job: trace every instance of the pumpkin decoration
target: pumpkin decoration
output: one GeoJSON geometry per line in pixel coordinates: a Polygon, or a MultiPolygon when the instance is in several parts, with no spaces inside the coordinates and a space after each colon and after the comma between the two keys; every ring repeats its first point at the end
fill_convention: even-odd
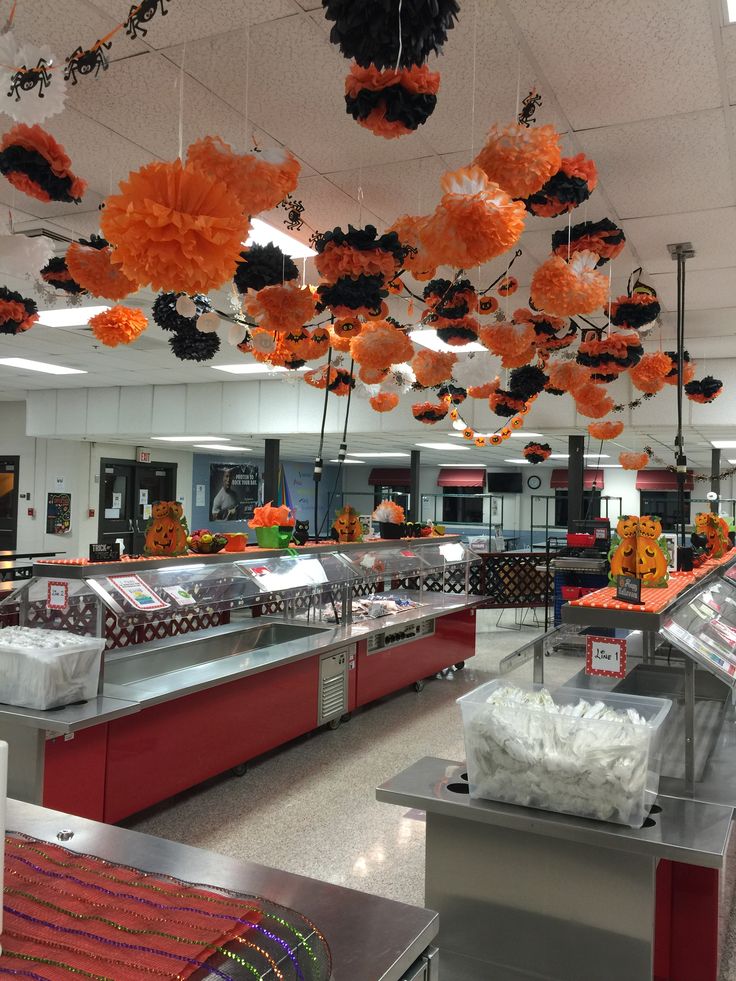
{"type": "Polygon", "coordinates": [[[662,528],[660,518],[653,516],[642,516],[639,520],[636,557],[637,575],[642,581],[642,586],[653,587],[665,587],[669,579],[668,569],[669,557],[666,540],[662,535],[662,528]]]}
{"type": "Polygon", "coordinates": [[[188,530],[182,506],[178,501],[159,501],[152,504],[152,515],[146,527],[145,536],[144,554],[148,556],[176,556],[186,554],[188,530]]]}
{"type": "Polygon", "coordinates": [[[706,536],[706,550],[709,558],[721,558],[729,549],[730,545],[728,537],[728,530],[726,522],[719,518],[719,516],[710,512],[701,512],[695,515],[695,533],[706,536]]]}
{"type": "Polygon", "coordinates": [[[357,510],[350,505],[346,505],[340,510],[336,512],[337,516],[332,528],[333,536],[340,543],[358,542],[362,540],[362,528],[357,510]]]}
{"type": "Polygon", "coordinates": [[[616,584],[618,575],[624,575],[633,577],[637,576],[636,560],[637,556],[637,540],[639,524],[639,517],[629,515],[621,515],[618,521],[608,558],[610,565],[609,582],[616,584]]]}

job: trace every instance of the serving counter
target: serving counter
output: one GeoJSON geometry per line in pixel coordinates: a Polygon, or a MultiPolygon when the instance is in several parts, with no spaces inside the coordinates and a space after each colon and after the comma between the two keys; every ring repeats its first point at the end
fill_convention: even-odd
{"type": "Polygon", "coordinates": [[[324,725],[335,727],[355,709],[410,684],[420,690],[425,679],[451,666],[462,667],[475,650],[475,606],[480,598],[468,594],[470,571],[478,559],[456,537],[238,553],[96,564],[36,563],[33,578],[0,606],[1,621],[106,637],[97,699],[48,711],[1,705],[0,738],[9,742],[9,795],[98,820],[114,822],[233,767],[242,772],[247,761],[324,725]],[[58,594],[67,600],[62,610],[58,608],[58,594]],[[50,603],[52,583],[60,584],[50,603]]]}
{"type": "Polygon", "coordinates": [[[427,811],[425,903],[440,912],[439,944],[444,968],[463,981],[506,981],[530,977],[554,981],[716,981],[736,876],[733,824],[736,797],[736,552],[689,574],[673,575],[667,590],[643,590],[641,607],[619,602],[607,587],[562,607],[562,625],[530,641],[501,662],[502,675],[531,661],[535,683],[543,683],[546,654],[557,653],[569,657],[570,676],[562,687],[667,698],[673,702],[662,731],[663,751],[658,795],[641,829],[470,797],[465,765],[447,760],[423,759],[377,789],[378,800],[427,811]],[[583,667],[588,635],[625,638],[629,647],[624,678],[589,675],[583,667]]]}

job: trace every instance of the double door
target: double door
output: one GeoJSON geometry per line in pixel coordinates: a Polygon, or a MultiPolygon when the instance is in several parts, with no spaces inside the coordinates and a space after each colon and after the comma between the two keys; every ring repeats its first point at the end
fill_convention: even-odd
{"type": "Polygon", "coordinates": [[[139,464],[129,461],[101,459],[98,541],[102,543],[113,543],[120,539],[124,552],[131,555],[142,554],[149,507],[156,501],[176,499],[176,464],[168,463],[139,464]]]}
{"type": "Polygon", "coordinates": [[[5,456],[0,458],[0,550],[7,550],[14,551],[17,546],[18,495],[19,456],[5,456]]]}

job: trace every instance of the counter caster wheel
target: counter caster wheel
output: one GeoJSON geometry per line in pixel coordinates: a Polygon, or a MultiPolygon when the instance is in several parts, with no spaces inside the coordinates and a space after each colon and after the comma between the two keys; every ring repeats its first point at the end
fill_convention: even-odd
{"type": "Polygon", "coordinates": [[[338,717],[329,721],[327,724],[328,728],[333,731],[337,730],[340,726],[342,722],[342,718],[338,717]]]}
{"type": "Polygon", "coordinates": [[[466,665],[466,663],[463,659],[463,661],[457,662],[454,666],[455,671],[460,671],[464,669],[466,665]]]}
{"type": "Polygon", "coordinates": [[[243,763],[232,768],[232,774],[235,776],[240,777],[244,776],[247,772],[247,764],[243,763]]]}
{"type": "Polygon", "coordinates": [[[340,717],[340,721],[343,723],[346,723],[350,721],[352,717],[352,714],[353,713],[349,712],[340,717]]]}
{"type": "Polygon", "coordinates": [[[415,682],[413,686],[415,692],[420,693],[424,688],[426,683],[424,679],[422,679],[415,682]]]}

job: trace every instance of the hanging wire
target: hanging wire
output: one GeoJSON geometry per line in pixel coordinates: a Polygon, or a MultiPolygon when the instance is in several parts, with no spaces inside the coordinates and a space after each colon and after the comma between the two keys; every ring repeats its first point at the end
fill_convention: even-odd
{"type": "Polygon", "coordinates": [[[517,75],[516,98],[516,110],[515,117],[517,120],[520,113],[520,83],[521,61],[521,47],[517,43],[517,75]]]}
{"type": "Polygon", "coordinates": [[[403,51],[402,26],[401,18],[402,8],[402,0],[399,0],[398,7],[398,51],[395,71],[398,72],[403,51]]]}
{"type": "Polygon", "coordinates": [[[473,42],[472,71],[471,113],[471,162],[475,157],[474,149],[475,131],[476,90],[477,54],[477,29],[478,13],[477,6],[478,0],[474,0],[473,42]]]}
{"type": "Polygon", "coordinates": [[[179,160],[183,162],[183,122],[184,100],[184,71],[186,52],[186,41],[182,49],[182,54],[180,66],[179,83],[179,109],[178,132],[178,152],[179,160]]]}
{"type": "Polygon", "coordinates": [[[246,52],[245,75],[244,110],[244,126],[245,130],[244,139],[246,152],[250,151],[251,147],[251,142],[249,136],[249,84],[250,52],[250,20],[246,25],[246,52]]]}

